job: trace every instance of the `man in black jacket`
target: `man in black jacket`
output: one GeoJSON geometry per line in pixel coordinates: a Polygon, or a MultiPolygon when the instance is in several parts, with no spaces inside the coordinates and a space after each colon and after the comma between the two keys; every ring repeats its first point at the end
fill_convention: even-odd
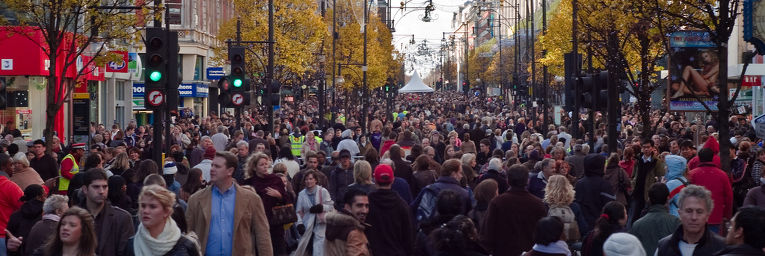
{"type": "Polygon", "coordinates": [[[584,159],[585,176],[576,183],[575,190],[576,191],[575,200],[581,207],[583,216],[587,223],[587,229],[583,229],[582,235],[590,231],[589,227],[594,227],[595,221],[600,215],[602,210],[606,203],[615,200],[614,191],[609,182],[603,179],[605,161],[605,157],[599,154],[589,154],[584,159]]]}
{"type": "Polygon", "coordinates": [[[731,220],[726,239],[726,248],[717,255],[764,255],[765,239],[765,211],[761,207],[748,207],[740,208],[738,212],[731,220]]]}
{"type": "Polygon", "coordinates": [[[332,198],[335,199],[335,208],[338,210],[344,208],[339,199],[342,199],[346,190],[348,186],[354,182],[353,171],[353,165],[351,162],[351,153],[347,150],[341,150],[339,153],[339,164],[331,171],[329,179],[329,191],[332,198]]]}
{"type": "Polygon", "coordinates": [[[414,232],[411,218],[407,204],[397,193],[390,189],[394,179],[392,167],[382,164],[376,167],[374,173],[375,180],[378,186],[377,190],[369,194],[369,213],[366,218],[370,228],[366,229],[366,234],[369,240],[371,255],[402,256],[412,255],[413,251],[414,232]]]}
{"type": "Polygon", "coordinates": [[[711,213],[713,205],[710,191],[703,187],[695,185],[689,185],[682,190],[679,195],[679,216],[681,221],[681,225],[673,234],[663,238],[659,242],[658,247],[655,255],[659,256],[680,255],[712,255],[724,249],[725,243],[723,238],[707,229],[707,221],[711,213]]]}
{"type": "Polygon", "coordinates": [[[34,153],[35,157],[32,159],[30,159],[30,167],[37,171],[41,178],[45,181],[54,177],[58,176],[58,164],[56,160],[48,154],[45,153],[46,149],[44,141],[37,139],[39,140],[34,141],[33,146],[31,151],[34,153]]]}

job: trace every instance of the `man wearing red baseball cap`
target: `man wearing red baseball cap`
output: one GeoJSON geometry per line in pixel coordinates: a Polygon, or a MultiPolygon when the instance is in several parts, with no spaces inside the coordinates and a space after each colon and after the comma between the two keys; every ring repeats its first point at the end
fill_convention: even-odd
{"type": "Polygon", "coordinates": [[[393,256],[402,255],[412,255],[413,251],[414,232],[408,205],[397,193],[390,189],[395,178],[392,168],[389,165],[381,164],[375,168],[374,175],[375,181],[378,186],[377,190],[369,194],[369,213],[366,218],[367,222],[371,227],[366,230],[366,234],[369,240],[371,255],[389,255],[393,256]]]}

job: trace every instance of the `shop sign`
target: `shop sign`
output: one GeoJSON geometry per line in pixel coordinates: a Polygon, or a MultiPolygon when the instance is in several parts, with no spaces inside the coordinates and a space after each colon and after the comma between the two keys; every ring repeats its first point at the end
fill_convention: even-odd
{"type": "Polygon", "coordinates": [[[209,88],[207,84],[203,83],[195,82],[197,83],[182,83],[178,88],[180,98],[181,97],[192,97],[203,98],[208,97],[209,88]]]}
{"type": "Polygon", "coordinates": [[[13,59],[2,59],[1,64],[0,63],[1,70],[13,70],[13,59]]]}
{"type": "Polygon", "coordinates": [[[108,62],[106,66],[106,71],[108,72],[123,73],[127,73],[128,71],[128,53],[124,51],[111,51],[110,54],[112,55],[116,55],[117,59],[113,61],[108,62]]]}
{"type": "Polygon", "coordinates": [[[143,98],[144,96],[145,91],[145,87],[143,83],[135,83],[134,81],[133,86],[133,98],[143,98]]]}
{"type": "Polygon", "coordinates": [[[223,67],[208,67],[206,71],[207,79],[210,80],[219,80],[226,75],[225,74],[223,67]]]}

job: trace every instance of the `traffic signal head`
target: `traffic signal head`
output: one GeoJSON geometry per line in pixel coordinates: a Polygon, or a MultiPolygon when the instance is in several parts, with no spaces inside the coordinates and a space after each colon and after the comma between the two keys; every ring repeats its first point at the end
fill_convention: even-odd
{"type": "Polygon", "coordinates": [[[232,46],[229,50],[229,58],[231,65],[231,70],[230,81],[233,86],[233,90],[239,91],[243,91],[243,87],[245,83],[245,48],[240,46],[232,46]]]}
{"type": "Polygon", "coordinates": [[[164,82],[166,78],[167,70],[167,61],[166,57],[168,53],[167,50],[168,44],[166,31],[161,28],[147,28],[146,33],[146,52],[147,62],[145,74],[145,85],[147,89],[154,87],[157,88],[161,87],[164,88],[164,82]]]}
{"type": "Polygon", "coordinates": [[[384,90],[385,92],[389,92],[390,90],[390,84],[385,84],[384,86],[384,90]]]}

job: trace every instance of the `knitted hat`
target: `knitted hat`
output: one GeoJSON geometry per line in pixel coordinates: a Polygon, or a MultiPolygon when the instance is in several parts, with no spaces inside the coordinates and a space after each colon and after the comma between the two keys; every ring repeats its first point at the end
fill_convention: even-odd
{"type": "Polygon", "coordinates": [[[389,184],[393,182],[394,178],[394,174],[392,169],[391,166],[384,164],[380,164],[375,168],[374,173],[375,182],[379,184],[389,184]]]}
{"type": "Polygon", "coordinates": [[[178,170],[175,163],[173,162],[167,162],[164,166],[163,170],[163,174],[166,175],[176,174],[178,170]]]}
{"type": "Polygon", "coordinates": [[[608,239],[604,242],[603,247],[603,255],[612,256],[646,256],[646,253],[640,241],[635,236],[628,233],[621,232],[619,233],[615,233],[608,237],[608,239]]]}

